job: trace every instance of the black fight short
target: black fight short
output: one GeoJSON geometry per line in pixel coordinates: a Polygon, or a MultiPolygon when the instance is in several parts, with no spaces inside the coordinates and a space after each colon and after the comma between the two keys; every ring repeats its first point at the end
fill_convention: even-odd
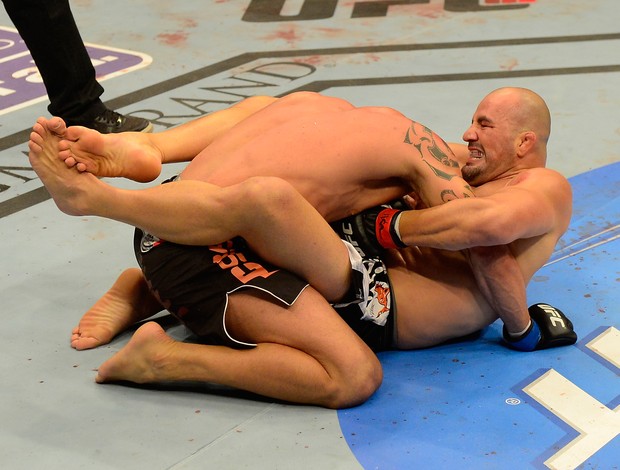
{"type": "Polygon", "coordinates": [[[392,349],[393,345],[396,311],[396,304],[386,266],[381,259],[366,256],[358,249],[355,240],[351,240],[349,233],[348,241],[342,240],[348,250],[353,272],[352,282],[348,292],[340,302],[333,305],[338,313],[355,332],[373,351],[377,352],[392,349]]]}
{"type": "Polygon", "coordinates": [[[239,348],[248,348],[256,345],[236,340],[226,331],[225,318],[229,294],[243,288],[253,288],[269,294],[287,306],[292,305],[308,284],[297,276],[287,271],[277,268],[261,259],[249,249],[244,239],[236,238],[220,245],[208,246],[187,246],[160,240],[136,228],[134,239],[134,249],[138,262],[151,289],[163,306],[187,326],[202,342],[239,348]]]}
{"type": "Polygon", "coordinates": [[[370,321],[362,320],[360,316],[360,306],[355,304],[351,304],[347,306],[335,308],[338,313],[358,336],[375,352],[379,352],[393,349],[393,331],[394,327],[395,311],[394,306],[387,319],[386,323],[382,326],[370,321]]]}

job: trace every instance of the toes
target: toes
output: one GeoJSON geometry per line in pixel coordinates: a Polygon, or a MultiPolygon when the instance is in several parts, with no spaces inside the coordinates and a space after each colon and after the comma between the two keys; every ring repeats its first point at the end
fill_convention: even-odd
{"type": "Polygon", "coordinates": [[[47,121],[47,119],[46,118],[41,116],[42,117],[38,117],[36,121],[35,126],[38,125],[44,128],[47,121]]]}
{"type": "Polygon", "coordinates": [[[71,347],[79,351],[81,350],[92,349],[100,345],[102,343],[95,338],[86,338],[80,337],[78,338],[72,339],[71,343],[71,347]]]}
{"type": "Polygon", "coordinates": [[[34,141],[40,145],[42,144],[44,139],[42,135],[38,132],[36,130],[36,126],[37,128],[36,124],[34,128],[33,126],[33,130],[30,134],[30,140],[33,141],[34,141]]]}
{"type": "Polygon", "coordinates": [[[38,144],[32,140],[30,140],[28,144],[29,150],[33,153],[39,153],[42,151],[42,147],[38,144]]]}
{"type": "Polygon", "coordinates": [[[67,167],[70,168],[74,167],[78,162],[72,157],[68,157],[64,159],[64,162],[67,167]]]}
{"type": "Polygon", "coordinates": [[[63,137],[65,139],[68,141],[76,142],[77,141],[81,138],[84,132],[84,131],[88,129],[81,126],[71,126],[66,128],[63,137]]]}
{"type": "Polygon", "coordinates": [[[57,135],[61,135],[64,134],[67,128],[65,123],[61,118],[57,117],[53,117],[47,121],[47,128],[52,132],[57,135]]]}
{"type": "Polygon", "coordinates": [[[34,131],[30,134],[36,134],[42,137],[46,133],[44,125],[42,124],[37,120],[38,121],[34,124],[32,130],[34,131]]]}

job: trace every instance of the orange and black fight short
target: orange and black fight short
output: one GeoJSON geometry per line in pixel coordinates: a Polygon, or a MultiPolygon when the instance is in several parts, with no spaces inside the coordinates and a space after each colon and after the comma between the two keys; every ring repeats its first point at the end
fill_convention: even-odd
{"type": "Polygon", "coordinates": [[[136,228],[134,238],[134,250],[139,264],[152,291],[166,309],[174,315],[202,342],[239,348],[248,348],[256,345],[236,340],[226,331],[225,318],[229,294],[243,288],[253,288],[269,294],[275,299],[288,306],[292,305],[307,286],[307,282],[290,272],[276,267],[264,261],[249,248],[244,240],[238,237],[222,244],[210,246],[194,246],[182,245],[160,240],[136,228]]]}

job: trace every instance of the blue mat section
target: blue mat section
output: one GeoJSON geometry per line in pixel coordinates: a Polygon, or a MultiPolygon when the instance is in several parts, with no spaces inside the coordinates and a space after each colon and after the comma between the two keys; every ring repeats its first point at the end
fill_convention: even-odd
{"type": "Polygon", "coordinates": [[[620,162],[571,178],[574,195],[574,215],[569,229],[549,263],[539,271],[528,289],[528,302],[548,302],[562,309],[572,320],[580,338],[575,346],[521,354],[500,345],[501,325],[496,321],[477,339],[420,351],[381,353],[385,376],[383,386],[365,405],[338,412],[343,434],[357,459],[367,469],[442,468],[506,469],[547,468],[562,464],[572,469],[584,463],[587,468],[618,469],[620,450],[620,382],[620,336],[614,336],[619,328],[620,290],[618,286],[620,278],[620,162]],[[607,433],[608,442],[594,442],[591,436],[597,432],[607,433]],[[585,433],[580,446],[571,446],[580,433],[585,433]]]}

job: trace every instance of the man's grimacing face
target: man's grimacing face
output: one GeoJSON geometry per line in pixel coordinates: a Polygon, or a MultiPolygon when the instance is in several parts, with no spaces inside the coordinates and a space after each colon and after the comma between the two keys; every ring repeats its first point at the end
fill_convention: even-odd
{"type": "Polygon", "coordinates": [[[510,113],[504,104],[490,95],[481,102],[475,112],[470,126],[463,135],[463,140],[468,142],[469,158],[462,170],[463,178],[474,187],[487,182],[497,177],[506,171],[515,153],[514,142],[514,128],[510,120],[510,113]]]}

